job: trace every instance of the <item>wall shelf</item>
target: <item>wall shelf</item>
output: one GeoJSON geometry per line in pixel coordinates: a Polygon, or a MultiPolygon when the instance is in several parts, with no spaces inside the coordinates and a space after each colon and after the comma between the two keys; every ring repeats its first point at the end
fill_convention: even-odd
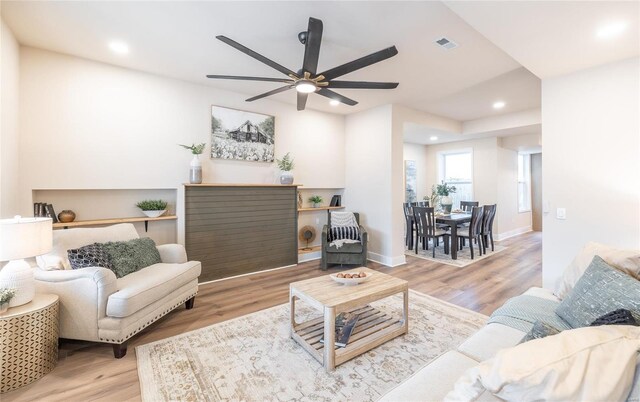
{"type": "Polygon", "coordinates": [[[315,208],[311,207],[307,208],[300,208],[299,207],[298,212],[317,211],[324,211],[342,209],[346,208],[343,206],[322,206],[324,207],[319,207],[315,208]]]}
{"type": "Polygon", "coordinates": [[[60,222],[53,224],[53,229],[67,229],[73,227],[80,227],[102,225],[106,225],[124,223],[145,222],[145,231],[148,231],[148,222],[151,221],[176,220],[178,216],[172,215],[167,215],[154,218],[146,217],[115,218],[106,219],[90,220],[67,222],[66,223],[60,222]]]}

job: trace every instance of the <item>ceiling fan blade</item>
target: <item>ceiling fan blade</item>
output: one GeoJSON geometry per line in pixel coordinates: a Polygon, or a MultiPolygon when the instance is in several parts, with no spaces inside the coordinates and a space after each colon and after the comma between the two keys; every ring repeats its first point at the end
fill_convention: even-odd
{"type": "Polygon", "coordinates": [[[243,76],[218,75],[207,75],[206,78],[219,79],[241,80],[254,81],[279,82],[284,83],[293,83],[294,81],[290,79],[280,78],[259,77],[243,76]]]}
{"type": "Polygon", "coordinates": [[[330,80],[352,72],[395,56],[398,52],[395,46],[390,47],[355,60],[344,64],[326,71],[319,74],[325,77],[324,80],[330,80]]]}
{"type": "Polygon", "coordinates": [[[333,88],[356,89],[395,89],[398,85],[398,83],[386,82],[374,82],[352,81],[329,81],[327,88],[333,88]]]}
{"type": "Polygon", "coordinates": [[[279,71],[288,76],[292,75],[296,75],[294,72],[279,64],[265,57],[250,49],[227,37],[219,34],[216,38],[240,51],[261,62],[279,71]]]}
{"type": "Polygon", "coordinates": [[[308,96],[308,94],[306,93],[297,92],[297,110],[300,111],[304,110],[305,108],[308,96]]]}
{"type": "Polygon", "coordinates": [[[315,92],[318,94],[334,100],[337,100],[344,104],[351,106],[358,104],[358,102],[337,93],[328,89],[324,88],[323,88],[315,92]]]}
{"type": "Polygon", "coordinates": [[[309,18],[307,37],[305,45],[305,50],[302,69],[314,75],[316,74],[322,37],[323,25],[322,21],[314,18],[309,18]]]}
{"type": "Polygon", "coordinates": [[[262,98],[280,93],[290,89],[293,88],[293,85],[286,85],[286,86],[278,88],[262,94],[246,99],[247,102],[251,102],[262,98]]]}

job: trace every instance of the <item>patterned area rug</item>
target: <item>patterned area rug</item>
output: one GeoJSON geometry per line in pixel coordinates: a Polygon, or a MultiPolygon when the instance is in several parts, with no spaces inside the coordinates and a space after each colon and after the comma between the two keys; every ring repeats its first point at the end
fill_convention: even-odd
{"type": "MultiPolygon", "coordinates": [[[[136,347],[139,376],[143,401],[195,400],[282,401],[306,400],[323,401],[336,400],[373,401],[442,353],[459,345],[486,322],[486,316],[410,290],[410,318],[408,334],[394,339],[337,367],[332,373],[326,373],[322,366],[289,336],[289,304],[284,304],[167,339],[136,347]]],[[[401,315],[402,297],[399,295],[371,304],[377,308],[391,314],[401,315]]],[[[297,319],[318,317],[318,313],[299,302],[300,316],[296,305],[297,319]]]]}
{"type": "Polygon", "coordinates": [[[458,251],[456,260],[451,259],[450,254],[445,254],[443,245],[441,241],[440,246],[436,247],[435,258],[432,257],[432,244],[429,245],[429,250],[422,250],[421,244],[418,248],[418,254],[415,253],[415,249],[411,250],[405,250],[405,255],[411,256],[427,260],[445,264],[457,267],[463,267],[492,256],[507,249],[507,247],[499,245],[496,241],[494,251],[491,251],[488,247],[487,253],[481,256],[478,255],[478,249],[474,244],[474,259],[471,259],[470,249],[467,244],[463,249],[458,251]]]}

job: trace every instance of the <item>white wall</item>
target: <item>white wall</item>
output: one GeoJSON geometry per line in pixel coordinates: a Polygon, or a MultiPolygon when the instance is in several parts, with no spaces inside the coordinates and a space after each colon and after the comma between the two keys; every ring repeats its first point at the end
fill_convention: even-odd
{"type": "Polygon", "coordinates": [[[346,116],[345,147],[349,156],[346,160],[346,184],[343,203],[349,211],[361,213],[361,223],[367,230],[369,234],[368,252],[371,259],[389,265],[397,265],[393,260],[392,205],[392,156],[391,152],[392,108],[391,104],[346,116]]]}
{"type": "Polygon", "coordinates": [[[422,200],[424,196],[431,194],[430,187],[427,182],[427,178],[429,166],[427,162],[426,154],[427,154],[425,145],[417,144],[404,143],[403,148],[403,161],[411,160],[415,162],[417,171],[416,175],[417,189],[417,199],[422,200]]]}
{"type": "Polygon", "coordinates": [[[543,285],[551,288],[564,269],[584,244],[591,240],[622,247],[640,249],[640,95],[640,59],[634,58],[542,81],[543,196],[550,207],[550,213],[543,216],[543,285]],[[556,220],[555,212],[558,207],[566,208],[567,220],[556,220]]]}
{"type": "MultiPolygon", "coordinates": [[[[210,109],[212,104],[274,115],[276,119],[276,157],[290,151],[295,160],[295,182],[309,187],[340,188],[345,186],[344,163],[344,120],[342,116],[312,111],[296,112],[295,106],[267,100],[251,103],[244,102],[246,95],[221,90],[23,46],[21,54],[20,105],[20,139],[22,179],[22,202],[30,211],[31,189],[62,189],[66,188],[97,189],[178,188],[177,215],[182,216],[182,183],[188,181],[190,153],[178,147],[178,143],[210,142],[210,109]]],[[[210,160],[206,152],[202,157],[204,182],[274,183],[277,178],[276,164],[222,160],[210,160]]]]}
{"type": "Polygon", "coordinates": [[[19,199],[17,189],[19,181],[19,147],[18,117],[19,103],[19,46],[15,38],[3,20],[0,20],[0,129],[0,217],[11,217],[21,212],[19,205],[19,199]]]}

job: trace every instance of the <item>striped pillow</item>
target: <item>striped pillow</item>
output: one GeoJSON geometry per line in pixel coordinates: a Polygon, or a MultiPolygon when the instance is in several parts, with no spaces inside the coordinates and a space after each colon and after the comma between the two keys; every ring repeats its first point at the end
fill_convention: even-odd
{"type": "Polygon", "coordinates": [[[356,226],[345,226],[343,227],[331,227],[328,234],[328,241],[331,242],[335,240],[341,240],[345,239],[356,240],[361,240],[360,237],[359,228],[356,226]]]}

